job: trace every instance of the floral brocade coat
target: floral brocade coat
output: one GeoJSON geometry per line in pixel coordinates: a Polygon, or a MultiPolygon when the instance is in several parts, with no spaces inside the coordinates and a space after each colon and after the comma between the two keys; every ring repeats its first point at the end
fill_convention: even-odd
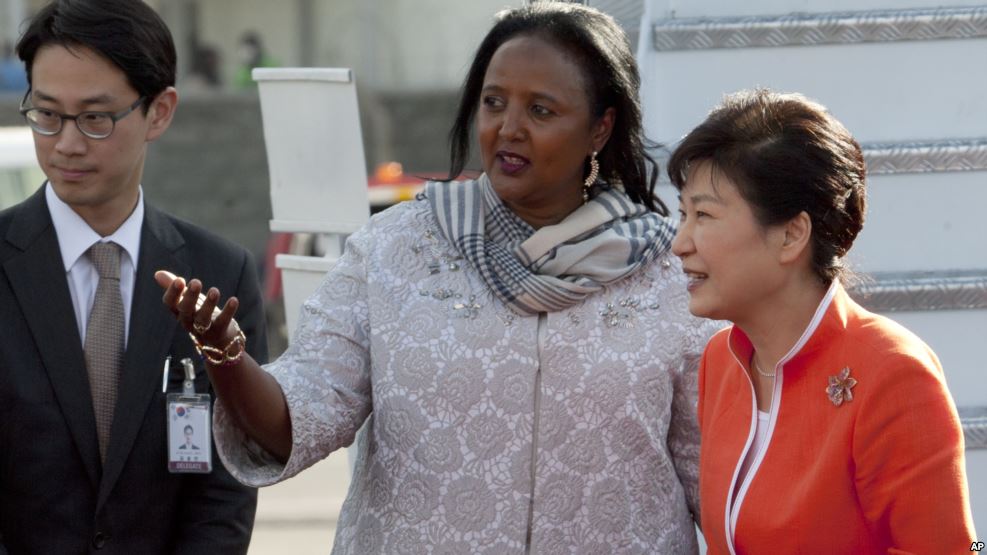
{"type": "Polygon", "coordinates": [[[699,437],[696,420],[696,370],[703,347],[717,326],[689,316],[684,273],[669,252],[640,272],[564,311],[530,316],[516,315],[491,293],[478,274],[439,233],[427,201],[405,202],[380,214],[349,239],[344,255],[304,307],[294,342],[280,359],[264,368],[280,382],[289,406],[293,435],[292,455],[282,467],[236,429],[219,401],[216,412],[216,441],[228,469],[244,483],[259,486],[285,480],[353,441],[362,425],[352,483],[338,523],[334,554],[413,553],[604,553],[677,554],[697,551],[692,513],[697,511],[699,437]]]}

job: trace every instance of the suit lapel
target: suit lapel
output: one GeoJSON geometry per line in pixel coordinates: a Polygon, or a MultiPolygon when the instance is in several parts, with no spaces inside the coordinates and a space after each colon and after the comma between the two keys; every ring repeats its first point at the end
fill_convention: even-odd
{"type": "MultiPolygon", "coordinates": [[[[134,288],[127,347],[109,447],[97,504],[101,505],[110,493],[123,468],[145,419],[148,409],[165,411],[165,407],[149,407],[160,385],[163,361],[169,352],[177,325],[174,316],[163,306],[161,299],[163,292],[152,278],[155,271],[164,269],[185,277],[189,272],[189,266],[177,257],[177,252],[184,243],[182,237],[165,216],[146,204],[145,218],[141,233],[141,243],[134,288]]],[[[165,430],[160,430],[160,438],[166,438],[165,430]]]]}
{"type": "Polygon", "coordinates": [[[24,203],[20,212],[11,224],[6,240],[24,252],[7,260],[3,265],[15,297],[21,308],[34,339],[53,390],[88,475],[94,486],[100,482],[100,467],[98,445],[88,377],[81,343],[56,234],[50,218],[43,187],[24,203]]]}

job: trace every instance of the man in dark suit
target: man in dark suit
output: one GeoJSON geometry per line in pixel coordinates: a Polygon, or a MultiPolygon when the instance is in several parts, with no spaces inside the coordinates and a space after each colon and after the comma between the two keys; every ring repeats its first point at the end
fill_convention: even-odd
{"type": "Polygon", "coordinates": [[[126,554],[185,553],[245,553],[254,520],[257,492],[235,482],[213,452],[213,470],[207,474],[171,474],[168,470],[168,432],[162,371],[166,356],[174,361],[164,383],[168,392],[182,392],[182,357],[192,357],[198,370],[195,385],[198,394],[212,389],[188,335],[164,306],[152,273],[160,269],[200,277],[239,299],[238,319],[251,357],[267,359],[261,300],[254,263],[246,250],[145,204],[140,183],[147,144],[164,134],[176,108],[174,43],[164,23],[144,2],[134,0],[56,0],[34,16],[16,48],[25,63],[30,87],[21,108],[33,130],[38,159],[49,180],[29,200],[0,213],[0,554],[108,552],[126,554]]]}

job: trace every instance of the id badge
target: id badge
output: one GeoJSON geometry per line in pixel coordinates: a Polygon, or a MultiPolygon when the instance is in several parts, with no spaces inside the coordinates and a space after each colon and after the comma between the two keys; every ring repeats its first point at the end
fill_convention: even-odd
{"type": "Polygon", "coordinates": [[[196,394],[194,388],[194,367],[189,359],[183,359],[186,376],[182,394],[172,393],[167,395],[168,459],[168,470],[173,473],[210,473],[212,469],[211,399],[210,394],[196,394]]]}

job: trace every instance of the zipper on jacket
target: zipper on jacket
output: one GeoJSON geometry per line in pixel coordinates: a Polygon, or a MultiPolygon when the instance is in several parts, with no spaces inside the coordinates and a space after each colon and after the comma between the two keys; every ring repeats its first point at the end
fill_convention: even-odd
{"type": "Polygon", "coordinates": [[[540,416],[541,382],[541,356],[542,334],[547,318],[547,313],[541,312],[538,316],[536,332],[536,348],[537,366],[534,384],[533,421],[530,469],[530,492],[525,542],[525,554],[531,554],[533,529],[536,469],[537,460],[540,416]]]}

